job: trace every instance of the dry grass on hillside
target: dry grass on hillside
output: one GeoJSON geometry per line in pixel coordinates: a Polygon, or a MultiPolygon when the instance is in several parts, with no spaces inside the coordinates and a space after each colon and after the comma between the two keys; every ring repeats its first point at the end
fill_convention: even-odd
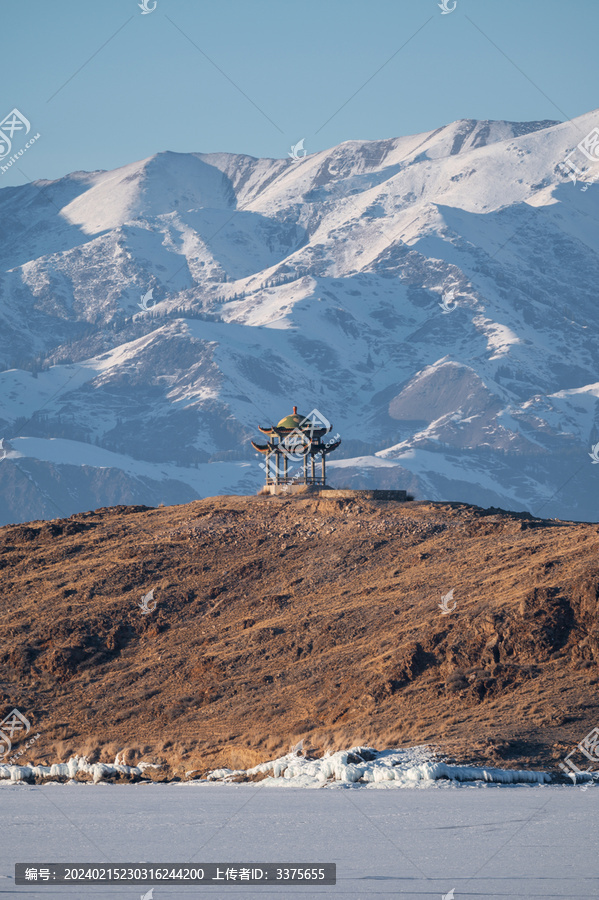
{"type": "Polygon", "coordinates": [[[27,760],[51,762],[78,754],[109,762],[118,750],[128,763],[142,758],[167,761],[173,774],[225,765],[244,768],[285,751],[303,737],[315,753],[354,745],[403,746],[427,742],[460,761],[520,767],[552,766],[599,721],[599,535],[597,525],[545,521],[457,504],[405,504],[306,497],[218,497],[169,508],[120,507],[0,529],[0,713],[20,708],[41,735],[27,760]],[[438,603],[452,587],[456,609],[443,616],[438,603]],[[138,603],[153,588],[156,610],[143,616],[138,603]]]}

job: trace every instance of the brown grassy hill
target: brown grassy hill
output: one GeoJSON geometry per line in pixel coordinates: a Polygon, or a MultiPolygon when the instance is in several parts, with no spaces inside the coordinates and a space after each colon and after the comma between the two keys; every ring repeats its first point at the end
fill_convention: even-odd
{"type": "Polygon", "coordinates": [[[285,751],[302,737],[315,752],[366,743],[380,748],[428,742],[458,761],[520,767],[552,767],[599,722],[599,530],[596,525],[563,523],[457,504],[318,499],[307,497],[218,497],[169,508],[120,507],[0,529],[0,716],[17,706],[41,735],[26,761],[55,762],[80,753],[107,762],[123,749],[125,761],[165,759],[174,773],[225,765],[246,767],[285,751]],[[138,602],[153,588],[156,611],[143,616],[138,602]],[[456,609],[443,616],[438,603],[451,588],[456,609]]]}

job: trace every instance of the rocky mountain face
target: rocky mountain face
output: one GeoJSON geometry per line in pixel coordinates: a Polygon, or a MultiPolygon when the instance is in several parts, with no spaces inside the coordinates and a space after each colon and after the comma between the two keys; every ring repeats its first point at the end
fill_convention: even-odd
{"type": "Polygon", "coordinates": [[[595,112],[565,124],[459,121],[426,134],[379,141],[350,141],[299,160],[256,159],[238,154],[163,153],[110,172],[77,172],[59,180],[0,190],[0,431],[12,448],[0,451],[1,523],[54,517],[104,505],[178,503],[218,493],[255,493],[264,476],[249,442],[259,426],[276,422],[297,405],[303,414],[319,409],[344,441],[329,463],[330,481],[337,486],[406,488],[420,498],[457,500],[594,521],[599,470],[588,455],[599,438],[599,308],[595,300],[599,271],[599,187],[593,184],[594,166],[576,146],[595,125],[595,112]],[[568,180],[561,165],[571,151],[586,182],[568,180]]]}
{"type": "Polygon", "coordinates": [[[114,507],[56,520],[0,528],[0,716],[17,708],[41,737],[20,761],[52,764],[80,754],[101,762],[144,760],[165,766],[157,775],[184,778],[221,766],[248,767],[286,752],[301,739],[312,753],[364,744],[380,748],[428,744],[460,763],[543,769],[561,775],[559,764],[596,725],[599,713],[599,537],[597,524],[560,522],[459,504],[327,498],[323,496],[210,498],[166,508],[114,507]]]}

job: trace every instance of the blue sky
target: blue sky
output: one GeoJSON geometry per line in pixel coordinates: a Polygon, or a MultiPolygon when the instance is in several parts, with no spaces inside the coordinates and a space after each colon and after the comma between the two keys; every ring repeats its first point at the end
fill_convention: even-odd
{"type": "MultiPolygon", "coordinates": [[[[28,118],[39,140],[0,177],[0,188],[38,178],[56,178],[76,170],[110,169],[161,151],[240,152],[255,156],[282,157],[303,137],[308,153],[351,139],[376,139],[426,131],[460,118],[527,120],[572,118],[596,107],[596,37],[599,32],[599,2],[591,0],[458,0],[454,11],[443,16],[436,0],[255,0],[158,0],[155,11],[143,16],[137,0],[55,0],[4,0],[2,7],[3,63],[0,119],[16,107],[28,118]]],[[[13,153],[27,138],[14,134],[13,153]]]]}

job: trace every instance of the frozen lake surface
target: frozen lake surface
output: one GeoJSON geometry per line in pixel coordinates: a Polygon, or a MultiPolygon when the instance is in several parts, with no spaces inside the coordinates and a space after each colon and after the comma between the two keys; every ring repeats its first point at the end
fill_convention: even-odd
{"type": "Polygon", "coordinates": [[[255,862],[337,863],[337,885],[328,887],[154,886],[153,900],[203,894],[214,898],[298,896],[307,900],[326,895],[351,898],[441,898],[453,889],[455,899],[550,898],[585,900],[599,896],[599,867],[597,844],[599,829],[599,788],[592,786],[462,784],[443,782],[399,790],[340,784],[330,789],[274,788],[264,784],[139,784],[135,785],[75,784],[38,786],[6,784],[1,786],[2,826],[0,849],[0,898],[84,897],[105,900],[142,897],[149,889],[134,885],[69,887],[15,886],[14,862],[116,863],[121,862],[166,863],[224,862],[239,865],[255,862]]]}

